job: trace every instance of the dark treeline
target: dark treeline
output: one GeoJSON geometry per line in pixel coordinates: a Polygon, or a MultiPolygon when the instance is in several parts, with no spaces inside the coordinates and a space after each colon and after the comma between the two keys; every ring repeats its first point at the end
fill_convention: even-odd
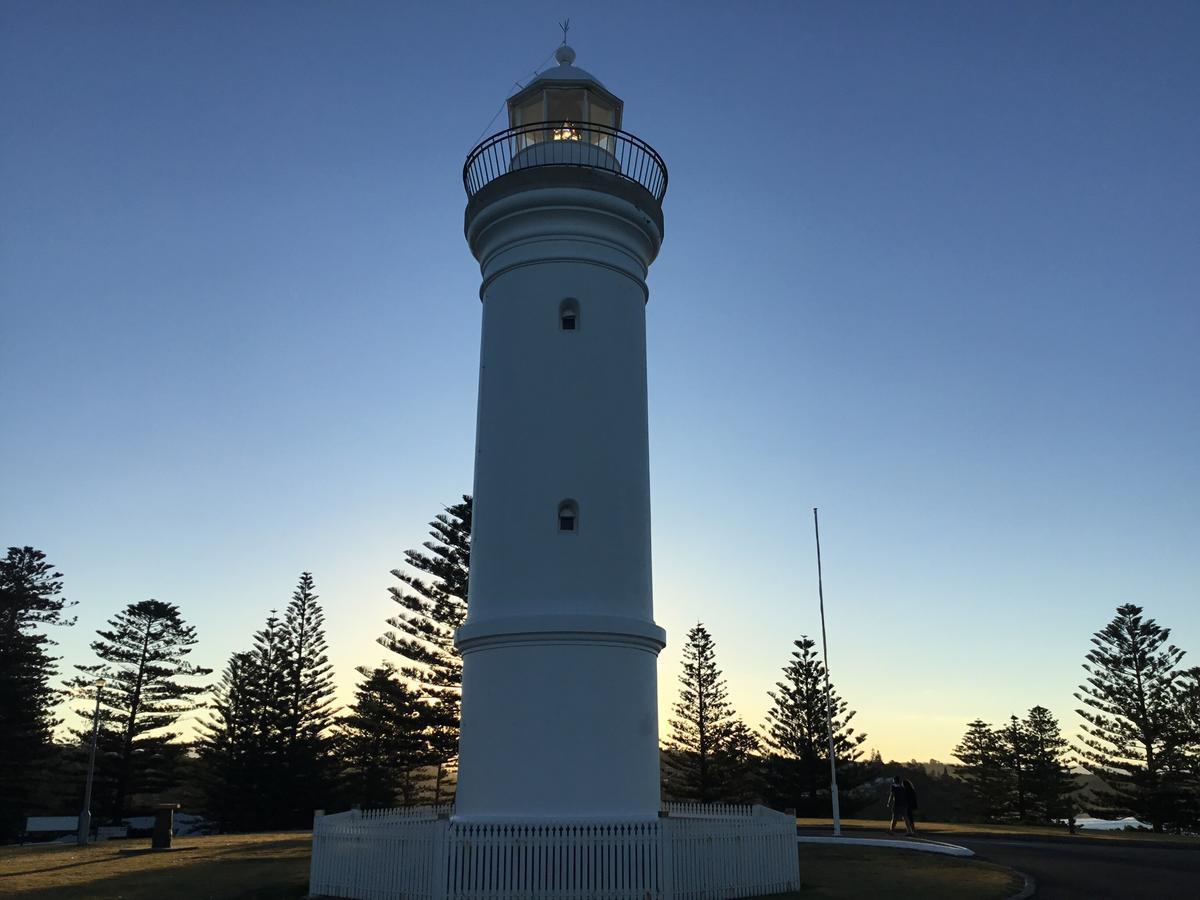
{"type": "MultiPolygon", "coordinates": [[[[142,813],[159,800],[177,801],[224,831],[306,827],[314,810],[451,802],[454,795],[462,662],[452,640],[467,611],[472,499],[467,495],[435,517],[423,547],[407,551],[389,594],[398,607],[380,641],[397,659],[360,669],[352,703],[343,710],[334,705],[334,673],[327,656],[324,614],[313,575],[302,573],[281,616],[274,609],[216,676],[192,657],[200,638],[175,605],[155,599],[133,602],[113,615],[90,644],[94,660],[78,663],[60,690],[52,629],[72,626],[61,576],[38,549],[12,547],[0,565],[0,829],[0,841],[18,836],[26,815],[77,813],[80,808],[94,721],[98,730],[93,816],[99,822],[142,813]],[[63,736],[57,710],[68,695],[76,705],[76,720],[63,736]]],[[[745,723],[729,701],[712,634],[699,623],[687,633],[677,701],[672,705],[662,757],[665,800],[767,804],[817,818],[831,815],[829,733],[832,725],[842,815],[884,816],[888,779],[897,773],[915,783],[925,820],[1049,823],[1081,811],[1107,818],[1132,815],[1160,830],[1200,829],[1200,668],[1183,668],[1183,651],[1169,643],[1170,632],[1127,604],[1093,639],[1078,693],[1083,739],[1070,747],[1053,715],[1041,705],[997,725],[973,720],[954,752],[959,764],[886,763],[875,753],[864,759],[866,735],[851,727],[855,714],[834,687],[810,637],[800,636],[767,695],[770,705],[762,723],[745,723]]]]}
{"type": "Polygon", "coordinates": [[[198,746],[199,772],[206,809],[223,828],[238,830],[301,826],[310,823],[313,810],[332,796],[338,777],[335,738],[334,683],[327,657],[322,614],[311,573],[303,572],[282,619],[272,611],[262,629],[255,634],[252,648],[232,655],[213,693],[210,716],[204,724],[198,746]]]}
{"type": "Polygon", "coordinates": [[[1020,822],[1045,824],[1070,817],[1077,787],[1066,752],[1069,744],[1061,735],[1059,724],[1047,709],[1035,705],[1023,720],[1013,715],[1005,726],[994,728],[981,720],[971,722],[963,739],[953,752],[963,765],[957,771],[967,788],[965,809],[971,819],[992,822],[1020,822]]]}
{"type": "MultiPolygon", "coordinates": [[[[772,703],[761,732],[755,732],[736,716],[727,698],[725,684],[716,662],[715,641],[701,623],[686,635],[679,695],[670,724],[671,735],[663,751],[664,795],[668,800],[737,803],[762,802],[779,809],[795,809],[800,816],[827,816],[831,812],[825,670],[815,653],[815,643],[805,635],[797,642],[780,680],[768,694],[772,703]]],[[[873,799],[868,783],[881,777],[881,764],[862,760],[861,746],[867,737],[849,726],[855,714],[832,688],[829,693],[842,812],[848,815],[862,808],[873,799]]]]}
{"type": "Polygon", "coordinates": [[[453,798],[462,664],[452,637],[466,613],[472,498],[465,496],[431,521],[430,541],[405,554],[406,569],[392,572],[401,584],[388,590],[399,608],[379,642],[398,656],[397,662],[360,667],[354,698],[347,709],[336,708],[334,673],[327,655],[323,610],[312,573],[303,572],[282,615],[271,609],[260,629],[228,659],[213,684],[213,671],[191,659],[200,639],[177,606],[155,599],[131,603],[111,617],[90,645],[94,660],[74,665],[75,673],[58,690],[52,682],[61,675],[49,628],[70,625],[61,574],[34,548],[10,548],[0,567],[0,798],[0,842],[19,836],[27,815],[73,815],[81,809],[94,728],[96,751],[92,812],[96,824],[145,813],[158,801],[176,801],[222,830],[239,831],[300,827],[310,824],[314,810],[449,802],[453,798]],[[56,715],[64,699],[74,708],[74,728],[56,715]]]}
{"type": "Polygon", "coordinates": [[[94,726],[96,756],[92,811],[97,824],[147,812],[156,801],[175,800],[225,831],[307,826],[315,809],[444,802],[453,797],[461,664],[451,640],[466,611],[471,499],[465,497],[431,522],[431,541],[404,556],[410,570],[393,572],[401,583],[390,595],[402,608],[379,641],[399,656],[399,663],[360,668],[354,700],[346,710],[334,707],[335,679],[327,654],[323,612],[312,573],[302,573],[282,616],[273,609],[243,649],[231,654],[214,685],[211,670],[192,660],[199,638],[177,606],[155,599],[131,603],[111,617],[89,646],[95,659],[77,665],[60,690],[52,683],[61,675],[50,628],[75,624],[64,612],[72,605],[62,597],[63,579],[40,550],[12,547],[0,565],[0,798],[0,842],[17,837],[28,815],[75,814],[81,809],[94,726]],[[65,699],[74,707],[74,728],[56,714],[65,699]],[[191,731],[183,725],[190,713],[198,716],[191,731]]]}
{"type": "Polygon", "coordinates": [[[1067,817],[1080,807],[1101,818],[1134,817],[1158,831],[1196,831],[1200,823],[1200,668],[1182,668],[1183,651],[1169,643],[1170,630],[1143,616],[1143,608],[1128,603],[1121,606],[1106,627],[1095,633],[1083,667],[1086,679],[1074,695],[1081,705],[1076,711],[1083,721],[1081,741],[1073,749],[1061,735],[1058,723],[1044,707],[1033,707],[1022,721],[1013,715],[1008,723],[995,728],[980,720],[973,721],[953,754],[962,762],[962,777],[969,787],[969,810],[975,818],[990,821],[1046,822],[1067,817]]]}

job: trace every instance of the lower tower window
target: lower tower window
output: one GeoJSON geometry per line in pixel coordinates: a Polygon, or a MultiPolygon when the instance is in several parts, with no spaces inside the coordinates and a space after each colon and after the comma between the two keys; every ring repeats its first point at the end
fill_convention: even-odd
{"type": "Polygon", "coordinates": [[[578,527],[578,506],[573,500],[567,500],[560,503],[558,510],[558,526],[560,532],[576,532],[578,527]]]}

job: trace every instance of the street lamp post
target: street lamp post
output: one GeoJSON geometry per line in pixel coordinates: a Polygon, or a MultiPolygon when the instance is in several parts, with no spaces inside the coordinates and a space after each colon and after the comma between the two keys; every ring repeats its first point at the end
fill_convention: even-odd
{"type": "Polygon", "coordinates": [[[90,830],[91,818],[90,806],[92,797],[94,770],[97,747],[100,707],[102,691],[106,683],[106,679],[100,678],[95,682],[96,690],[96,701],[93,719],[93,726],[83,808],[79,817],[78,844],[86,847],[90,830]]]}

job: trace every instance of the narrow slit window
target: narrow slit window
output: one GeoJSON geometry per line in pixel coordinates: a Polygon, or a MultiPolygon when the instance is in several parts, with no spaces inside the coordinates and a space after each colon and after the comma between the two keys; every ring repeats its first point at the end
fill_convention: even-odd
{"type": "Polygon", "coordinates": [[[559,308],[559,319],[560,329],[564,331],[574,331],[579,329],[579,309],[578,302],[571,297],[562,301],[559,308]]]}
{"type": "Polygon", "coordinates": [[[573,501],[568,500],[563,502],[559,505],[558,512],[558,526],[560,532],[576,532],[578,529],[578,505],[573,501]]]}

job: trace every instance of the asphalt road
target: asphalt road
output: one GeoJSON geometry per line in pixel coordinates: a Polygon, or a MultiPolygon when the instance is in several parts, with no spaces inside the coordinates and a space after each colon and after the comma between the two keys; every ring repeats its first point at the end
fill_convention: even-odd
{"type": "Polygon", "coordinates": [[[1025,840],[968,835],[956,836],[939,836],[935,838],[968,847],[976,852],[977,856],[1024,872],[1037,880],[1036,897],[1042,900],[1165,900],[1198,900],[1200,896],[1200,847],[1148,846],[1134,842],[1104,841],[1058,841],[1046,839],[1025,840]]]}

